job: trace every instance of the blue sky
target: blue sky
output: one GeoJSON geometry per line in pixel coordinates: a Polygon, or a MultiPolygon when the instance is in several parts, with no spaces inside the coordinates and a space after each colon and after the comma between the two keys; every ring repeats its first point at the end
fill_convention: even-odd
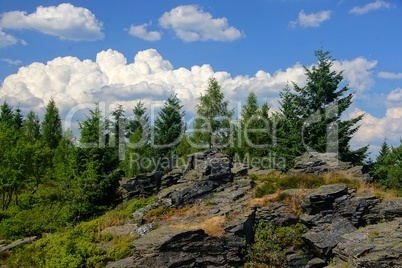
{"type": "Polygon", "coordinates": [[[60,108],[62,117],[66,117],[73,108],[95,99],[104,101],[106,107],[121,103],[129,111],[140,98],[151,107],[159,105],[172,93],[177,93],[191,116],[199,94],[205,89],[208,77],[216,76],[233,107],[237,108],[251,90],[255,91],[261,103],[267,101],[274,111],[278,106],[278,92],[289,82],[304,83],[303,66],[310,66],[316,62],[314,51],[322,46],[333,54],[335,70],[344,70],[345,82],[355,94],[354,104],[347,112],[346,117],[367,113],[354,140],[354,146],[372,144],[371,150],[376,151],[385,136],[391,144],[397,145],[402,135],[402,32],[401,28],[402,2],[394,0],[340,1],[304,0],[226,1],[113,1],[46,1],[0,0],[0,99],[21,107],[24,112],[35,110],[40,114],[50,97],[54,97],[60,108]]]}

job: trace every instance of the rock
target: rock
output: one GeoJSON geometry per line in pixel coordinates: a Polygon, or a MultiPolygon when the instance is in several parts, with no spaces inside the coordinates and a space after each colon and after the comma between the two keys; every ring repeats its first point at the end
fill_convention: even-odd
{"type": "Polygon", "coordinates": [[[311,252],[307,252],[300,250],[299,250],[295,252],[290,252],[286,255],[287,263],[287,267],[299,268],[300,267],[307,267],[308,262],[313,258],[314,258],[314,256],[311,252]]]}
{"type": "Polygon", "coordinates": [[[273,222],[275,226],[287,226],[295,224],[299,221],[298,213],[294,212],[290,212],[291,208],[289,204],[279,203],[273,203],[263,207],[256,209],[256,220],[257,222],[261,220],[268,222],[273,222]]]}
{"type": "Polygon", "coordinates": [[[233,175],[231,171],[232,165],[231,159],[227,156],[223,154],[215,153],[217,154],[208,155],[207,160],[204,164],[202,172],[203,177],[208,180],[231,181],[233,177],[233,175]]]}
{"type": "Polygon", "coordinates": [[[340,259],[348,263],[352,267],[402,267],[402,219],[398,218],[393,221],[369,226],[362,228],[350,233],[343,235],[338,245],[334,250],[340,259]]]}
{"type": "Polygon", "coordinates": [[[133,178],[127,178],[123,179],[120,183],[120,189],[123,194],[124,198],[146,198],[156,194],[159,190],[161,183],[162,172],[156,172],[154,173],[142,174],[138,175],[133,178]]]}
{"type": "Polygon", "coordinates": [[[333,210],[333,204],[335,201],[335,199],[348,194],[348,187],[344,184],[333,184],[331,185],[326,185],[322,186],[310,194],[303,197],[304,201],[301,206],[304,212],[308,214],[313,215],[322,212],[322,211],[333,210]]]}
{"type": "Polygon", "coordinates": [[[109,234],[107,233],[114,235],[123,236],[121,235],[128,236],[136,236],[137,234],[137,225],[135,224],[123,224],[125,225],[121,225],[111,226],[106,228],[100,233],[105,234],[109,234]]]}
{"type": "Polygon", "coordinates": [[[342,235],[355,231],[357,229],[349,221],[343,218],[336,218],[330,223],[324,223],[318,226],[315,226],[302,236],[306,241],[314,250],[317,255],[328,260],[333,257],[332,252],[333,248],[338,244],[340,240],[342,235]]]}
{"type": "Polygon", "coordinates": [[[161,184],[160,189],[164,189],[169,187],[175,184],[177,184],[182,177],[183,175],[183,171],[181,168],[177,168],[175,169],[174,169],[167,174],[163,175],[161,179],[161,184]]]}
{"type": "Polygon", "coordinates": [[[133,258],[131,257],[127,257],[129,258],[126,258],[119,260],[115,262],[111,262],[106,265],[105,268],[130,268],[135,267],[135,263],[133,258]]]}
{"type": "Polygon", "coordinates": [[[5,252],[10,251],[15,248],[27,244],[31,243],[37,239],[37,236],[31,236],[33,237],[22,238],[24,239],[19,239],[15,241],[14,241],[10,244],[1,246],[0,248],[0,252],[5,252]]]}
{"type": "Polygon", "coordinates": [[[323,260],[319,258],[315,258],[311,259],[307,264],[306,267],[309,268],[321,268],[326,266],[326,261],[323,260]]]}

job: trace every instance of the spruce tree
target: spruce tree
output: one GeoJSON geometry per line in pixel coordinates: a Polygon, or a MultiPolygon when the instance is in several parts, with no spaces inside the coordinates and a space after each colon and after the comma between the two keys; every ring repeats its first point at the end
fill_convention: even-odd
{"type": "Polygon", "coordinates": [[[47,104],[44,119],[42,123],[42,137],[45,142],[49,147],[49,148],[53,149],[57,148],[58,145],[62,137],[62,125],[59,114],[59,111],[53,98],[51,98],[47,104]]]}
{"type": "Polygon", "coordinates": [[[6,123],[5,124],[9,127],[13,127],[15,122],[14,120],[14,116],[13,109],[5,100],[2,105],[0,107],[0,122],[6,123]]]}
{"type": "Polygon", "coordinates": [[[282,110],[286,110],[290,109],[289,113],[296,117],[295,125],[291,133],[299,131],[305,150],[313,150],[319,152],[338,152],[340,159],[355,164],[362,164],[367,154],[368,146],[355,150],[350,149],[350,141],[358,129],[357,123],[362,119],[363,115],[357,117],[349,120],[341,120],[341,116],[352,103],[353,94],[347,85],[340,87],[343,77],[343,73],[332,70],[333,62],[330,52],[320,49],[314,52],[319,62],[311,70],[304,66],[307,79],[306,86],[301,87],[294,83],[294,92],[289,91],[282,96],[288,98],[295,103],[291,104],[287,101],[288,108],[282,106],[282,110]]]}
{"type": "Polygon", "coordinates": [[[30,111],[27,115],[22,124],[23,131],[23,135],[25,136],[27,140],[32,141],[34,141],[39,140],[40,136],[40,127],[41,129],[40,121],[37,115],[32,111],[30,111]]]}
{"type": "Polygon", "coordinates": [[[183,120],[184,114],[182,110],[182,106],[176,94],[175,94],[168,97],[167,101],[166,101],[158,114],[158,116],[154,123],[153,132],[153,138],[154,144],[158,151],[160,156],[166,156],[170,154],[178,145],[184,133],[185,129],[185,124],[183,120]]]}
{"type": "Polygon", "coordinates": [[[218,82],[215,78],[211,77],[208,81],[208,86],[205,95],[200,95],[200,101],[196,107],[197,116],[194,123],[193,142],[193,146],[195,146],[199,149],[203,149],[207,148],[211,150],[219,150],[228,147],[231,133],[230,129],[231,119],[233,115],[233,110],[228,109],[229,101],[225,100],[224,95],[218,82]]]}

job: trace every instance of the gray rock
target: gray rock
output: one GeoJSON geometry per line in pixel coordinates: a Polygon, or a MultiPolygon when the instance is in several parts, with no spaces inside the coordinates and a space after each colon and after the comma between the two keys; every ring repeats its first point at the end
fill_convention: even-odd
{"type": "Polygon", "coordinates": [[[155,172],[155,173],[141,174],[136,176],[132,178],[124,178],[120,183],[120,190],[125,198],[146,198],[156,194],[159,190],[161,183],[162,172],[155,172]]]}
{"type": "Polygon", "coordinates": [[[322,211],[333,210],[333,204],[336,198],[340,198],[341,196],[348,195],[348,187],[344,184],[333,184],[331,185],[326,185],[322,186],[310,194],[303,197],[304,201],[301,206],[305,213],[313,215],[322,212],[322,211]]]}
{"type": "Polygon", "coordinates": [[[379,267],[402,267],[402,219],[399,218],[391,222],[382,223],[368,226],[347,234],[343,235],[338,245],[334,250],[340,259],[348,263],[352,267],[366,267],[370,268],[379,267]]]}
{"type": "Polygon", "coordinates": [[[37,238],[37,236],[31,236],[33,237],[22,238],[24,239],[19,239],[15,241],[14,241],[10,244],[1,246],[0,248],[0,252],[5,252],[10,251],[15,248],[21,246],[34,242],[37,238]]]}
{"type": "Polygon", "coordinates": [[[333,257],[332,252],[333,248],[338,244],[342,236],[343,235],[354,231],[357,229],[349,221],[343,218],[336,218],[329,224],[322,224],[311,229],[306,233],[302,236],[306,241],[314,250],[317,255],[328,260],[333,257]]]}

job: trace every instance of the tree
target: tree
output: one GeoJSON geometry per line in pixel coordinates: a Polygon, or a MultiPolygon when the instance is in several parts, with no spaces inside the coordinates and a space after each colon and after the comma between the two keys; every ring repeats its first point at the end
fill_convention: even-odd
{"type": "Polygon", "coordinates": [[[85,147],[89,147],[104,146],[108,143],[109,136],[107,131],[109,123],[102,115],[102,112],[99,106],[99,103],[95,103],[95,107],[89,110],[89,114],[83,122],[79,122],[80,136],[80,140],[81,144],[85,147]]]}
{"type": "Polygon", "coordinates": [[[59,114],[59,111],[53,98],[51,98],[47,104],[44,119],[42,123],[42,137],[46,144],[53,150],[57,147],[62,137],[62,125],[59,114]]]}
{"type": "Polygon", "coordinates": [[[267,103],[264,103],[262,107],[259,109],[258,101],[257,97],[254,92],[250,92],[248,96],[246,104],[242,108],[241,118],[240,123],[240,130],[241,140],[239,153],[244,154],[248,153],[254,156],[266,156],[268,152],[268,148],[271,143],[272,127],[271,120],[269,117],[269,107],[267,103]]]}
{"type": "Polygon", "coordinates": [[[224,99],[224,95],[218,82],[215,78],[211,77],[208,81],[208,87],[205,94],[200,96],[200,101],[196,107],[197,116],[194,123],[193,144],[199,148],[206,148],[214,150],[221,149],[229,146],[228,145],[231,132],[230,128],[231,126],[231,118],[234,112],[228,108],[229,102],[224,99]]]}
{"type": "Polygon", "coordinates": [[[30,141],[35,141],[40,139],[40,127],[41,129],[40,121],[37,115],[32,111],[31,111],[27,114],[26,119],[25,118],[22,123],[23,133],[23,134],[29,142],[30,141]]]}
{"type": "Polygon", "coordinates": [[[5,124],[9,127],[13,127],[15,124],[13,109],[5,100],[2,105],[0,107],[0,122],[6,123],[5,124]]]}
{"type": "Polygon", "coordinates": [[[182,136],[183,136],[185,129],[185,124],[183,120],[184,114],[182,110],[182,106],[176,94],[169,97],[162,107],[154,124],[153,131],[154,144],[158,151],[159,156],[166,156],[173,152],[173,151],[178,145],[182,136]]]}
{"type": "Polygon", "coordinates": [[[127,133],[129,141],[127,145],[126,144],[125,158],[122,164],[126,176],[130,177],[140,173],[149,172],[154,170],[155,166],[153,161],[149,161],[154,155],[154,151],[150,144],[149,121],[149,117],[143,102],[139,101],[133,109],[134,116],[128,123],[127,133]]]}
{"type": "Polygon", "coordinates": [[[349,92],[348,85],[338,88],[343,79],[343,72],[337,72],[331,69],[333,65],[333,60],[328,51],[323,51],[322,48],[314,52],[319,62],[311,70],[304,66],[307,79],[306,86],[301,87],[294,83],[294,92],[288,91],[285,96],[293,100],[294,104],[290,104],[291,113],[298,117],[297,129],[302,137],[302,141],[306,150],[314,150],[320,152],[338,152],[341,160],[355,164],[361,164],[367,155],[368,146],[355,150],[350,149],[350,141],[358,129],[356,125],[363,117],[363,115],[357,117],[349,120],[341,120],[341,116],[352,103],[353,93],[349,92]],[[300,129],[300,122],[303,123],[300,129]]]}

